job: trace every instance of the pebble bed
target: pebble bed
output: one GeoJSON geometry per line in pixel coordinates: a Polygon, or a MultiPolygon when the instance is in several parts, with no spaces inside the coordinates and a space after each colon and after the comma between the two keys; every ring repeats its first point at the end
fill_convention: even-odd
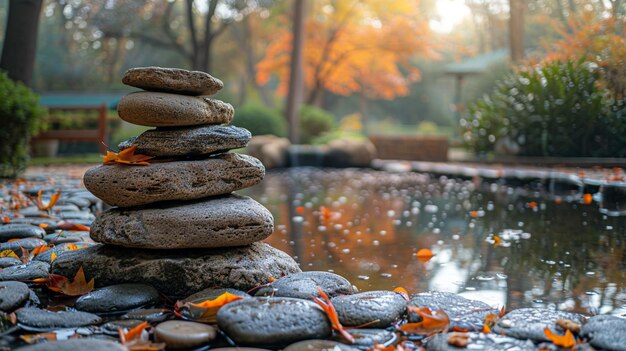
{"type": "Polygon", "coordinates": [[[579,350],[626,350],[626,318],[606,315],[590,316],[541,308],[525,308],[501,313],[499,307],[443,292],[409,292],[408,296],[396,291],[357,291],[350,281],[334,273],[318,271],[295,273],[273,279],[249,291],[217,288],[206,289],[185,298],[173,298],[142,281],[105,286],[96,283],[96,289],[84,295],[71,297],[49,290],[44,281],[58,258],[96,245],[79,225],[90,226],[104,204],[83,188],[78,178],[65,176],[56,178],[47,176],[31,176],[26,180],[2,183],[0,194],[3,223],[0,227],[1,266],[0,275],[0,348],[27,350],[138,350],[143,349],[200,350],[204,349],[243,350],[464,350],[556,350],[560,348],[547,335],[546,329],[559,336],[570,330],[579,350]],[[348,341],[344,333],[340,334],[314,297],[320,298],[320,289],[328,295],[340,322],[355,341],[348,341]],[[226,292],[239,298],[213,310],[197,309],[190,304],[214,300],[226,292]],[[43,211],[32,205],[41,189],[44,204],[56,191],[61,190],[59,201],[53,208],[43,211]],[[431,323],[414,310],[425,308],[435,316],[440,308],[450,321],[443,326],[431,323]],[[145,326],[136,337],[128,340],[127,332],[139,325],[145,326]],[[48,251],[32,254],[38,247],[50,247],[48,251]]]}

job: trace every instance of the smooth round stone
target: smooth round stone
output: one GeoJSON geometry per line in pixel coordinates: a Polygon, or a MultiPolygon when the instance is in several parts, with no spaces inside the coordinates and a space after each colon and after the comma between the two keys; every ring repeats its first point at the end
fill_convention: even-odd
{"type": "Polygon", "coordinates": [[[214,340],[217,334],[215,328],[209,325],[194,322],[184,321],[166,321],[157,325],[155,329],[155,336],[157,341],[166,343],[168,349],[186,349],[200,346],[214,340]]]}
{"type": "Polygon", "coordinates": [[[231,195],[223,197],[182,203],[175,202],[156,204],[150,207],[128,209],[116,208],[105,211],[94,223],[91,229],[91,238],[96,242],[139,248],[164,249],[216,248],[248,245],[266,239],[273,231],[273,217],[267,209],[253,199],[236,195],[231,195]]]}
{"type": "Polygon", "coordinates": [[[0,281],[16,280],[17,281],[26,281],[35,279],[40,278],[47,278],[50,270],[50,265],[47,263],[39,261],[32,261],[27,263],[18,265],[11,266],[0,270],[0,281]]]}
{"type": "Polygon", "coordinates": [[[89,236],[89,232],[87,231],[81,232],[65,231],[60,234],[57,232],[48,234],[42,238],[48,243],[53,243],[58,246],[59,244],[74,243],[88,242],[92,242],[89,236]]]}
{"type": "Polygon", "coordinates": [[[124,207],[150,204],[161,201],[180,200],[193,200],[218,195],[228,194],[234,191],[252,186],[258,183],[263,179],[265,172],[264,168],[260,161],[250,156],[229,153],[200,160],[153,163],[149,166],[102,165],[91,168],[84,175],[85,186],[97,196],[110,205],[124,207]]]}
{"type": "Polygon", "coordinates": [[[72,328],[100,324],[103,320],[98,316],[87,312],[71,311],[65,311],[55,312],[32,307],[26,307],[16,310],[17,321],[21,328],[31,331],[44,331],[63,328],[72,328]]]}
{"type": "Polygon", "coordinates": [[[82,209],[87,208],[93,204],[97,203],[99,200],[96,198],[92,196],[94,195],[89,194],[89,197],[85,197],[85,195],[78,196],[72,197],[65,199],[61,200],[60,199],[58,203],[72,204],[82,209]],[[92,198],[96,199],[97,201],[92,202],[92,198]]]}
{"type": "MultiPolygon", "coordinates": [[[[376,344],[382,345],[385,347],[390,345],[396,342],[398,338],[397,334],[391,331],[383,329],[351,329],[346,331],[353,337],[355,341],[352,346],[362,350],[370,350],[374,348],[376,344]]],[[[340,334],[335,334],[334,339],[346,343],[350,343],[340,334]]]]}
{"type": "Polygon", "coordinates": [[[101,288],[95,290],[78,298],[75,305],[77,310],[99,314],[113,314],[120,313],[146,306],[151,306],[157,304],[160,300],[158,291],[149,285],[143,284],[134,284],[128,283],[108,286],[101,288]]]}
{"type": "Polygon", "coordinates": [[[211,286],[226,286],[245,291],[265,283],[272,277],[277,277],[283,273],[292,273],[300,271],[297,263],[287,254],[264,243],[254,243],[248,246],[240,247],[193,250],[189,249],[179,250],[142,250],[104,245],[100,245],[67,253],[57,258],[53,263],[52,273],[73,277],[82,265],[88,279],[94,278],[96,286],[104,286],[124,283],[143,282],[151,285],[163,294],[175,298],[182,298],[211,286]]]}
{"type": "Polygon", "coordinates": [[[526,351],[533,351],[537,349],[533,342],[530,339],[522,340],[502,335],[491,333],[487,334],[474,332],[469,332],[469,343],[466,348],[462,348],[449,345],[448,340],[450,333],[437,334],[428,340],[427,347],[427,351],[453,351],[470,350],[493,351],[507,350],[526,351]]]}
{"type": "Polygon", "coordinates": [[[127,85],[150,91],[159,91],[190,95],[211,95],[223,88],[223,82],[207,73],[200,71],[192,71],[174,68],[150,67],[139,67],[127,70],[122,78],[122,82],[127,85]]]}
{"type": "Polygon", "coordinates": [[[213,124],[229,124],[234,117],[234,108],[230,104],[203,96],[198,97],[156,92],[137,92],[123,96],[118,105],[118,114],[120,118],[130,123],[144,126],[163,127],[186,126],[213,124]]]}
{"type": "Polygon", "coordinates": [[[236,344],[269,347],[287,345],[300,340],[325,338],[331,335],[330,323],[324,312],[313,302],[306,300],[282,297],[269,298],[261,297],[255,297],[232,302],[221,307],[217,314],[218,327],[227,334],[236,344]]]}
{"type": "Polygon", "coordinates": [[[307,271],[288,275],[276,280],[267,287],[259,289],[256,296],[274,296],[291,297],[303,299],[312,299],[313,296],[319,296],[318,286],[330,297],[346,294],[351,294],[355,293],[353,285],[345,278],[333,273],[321,271],[307,271]]]}
{"type": "Polygon", "coordinates": [[[504,315],[491,329],[493,333],[504,335],[520,339],[530,339],[536,342],[549,341],[545,335],[544,328],[550,328],[555,334],[563,335],[565,331],[555,324],[558,319],[567,319],[579,324],[583,324],[584,316],[577,314],[568,312],[537,308],[520,308],[512,311],[504,315]]]}
{"type": "Polygon", "coordinates": [[[219,153],[234,149],[246,147],[251,138],[251,133],[246,129],[233,126],[211,125],[205,126],[155,129],[146,131],[140,135],[127,140],[117,145],[122,150],[133,146],[137,146],[136,153],[161,157],[178,157],[201,156],[219,153]]]}
{"type": "Polygon", "coordinates": [[[95,219],[95,215],[89,212],[83,211],[79,211],[77,212],[62,212],[58,214],[58,217],[65,221],[86,220],[92,221],[95,219]]]}
{"type": "Polygon", "coordinates": [[[485,318],[489,314],[499,314],[500,311],[483,302],[475,300],[470,300],[453,293],[443,292],[431,291],[417,294],[413,296],[407,305],[418,307],[427,307],[434,311],[440,308],[447,314],[450,320],[450,328],[455,327],[470,331],[478,331],[482,330],[485,318]]]}
{"type": "Polygon", "coordinates": [[[150,323],[159,323],[171,318],[173,316],[173,312],[169,310],[163,309],[154,308],[152,309],[143,309],[129,312],[119,317],[124,320],[139,320],[146,321],[150,323]]]}
{"type": "Polygon", "coordinates": [[[79,350],[100,351],[127,351],[127,349],[117,342],[95,339],[83,338],[81,339],[73,339],[58,341],[34,344],[18,348],[19,351],[75,351],[79,350]]]}
{"type": "Polygon", "coordinates": [[[590,318],[582,327],[580,335],[584,338],[590,339],[590,344],[597,348],[611,350],[626,350],[626,319],[608,315],[598,315],[590,318]]]}
{"type": "Polygon", "coordinates": [[[0,226],[0,242],[5,242],[11,239],[19,239],[32,237],[41,238],[45,235],[45,230],[37,226],[26,224],[6,224],[0,226]]]}
{"type": "Polygon", "coordinates": [[[22,261],[14,257],[0,257],[0,268],[6,268],[8,267],[22,264],[22,261]]]}
{"type": "Polygon", "coordinates": [[[58,257],[71,251],[77,249],[82,249],[93,246],[98,244],[91,242],[93,241],[89,238],[90,242],[72,243],[66,243],[58,245],[44,252],[37,255],[32,261],[40,261],[48,263],[51,263],[52,255],[54,253],[58,259],[58,257]]]}
{"type": "Polygon", "coordinates": [[[0,311],[7,312],[11,312],[18,308],[26,302],[30,298],[31,291],[26,284],[21,282],[15,281],[7,281],[3,282],[0,282],[0,311]]]}
{"type": "Polygon", "coordinates": [[[15,252],[19,257],[22,252],[22,248],[29,251],[40,246],[45,246],[48,244],[44,240],[37,238],[25,238],[19,239],[14,241],[1,243],[0,246],[0,252],[6,250],[11,250],[15,252]]]}
{"type": "Polygon", "coordinates": [[[338,314],[340,322],[344,326],[359,326],[376,320],[380,320],[375,323],[367,325],[367,328],[386,328],[399,319],[406,312],[406,300],[399,294],[389,291],[370,291],[351,295],[345,295],[332,298],[331,302],[334,306],[338,314]]]}
{"type": "Polygon", "coordinates": [[[312,340],[306,340],[297,342],[290,345],[284,348],[283,351],[358,351],[359,349],[350,346],[336,341],[328,340],[314,339],[312,340]]]}
{"type": "Polygon", "coordinates": [[[119,329],[124,329],[129,330],[139,325],[145,321],[139,320],[134,320],[128,319],[126,320],[118,320],[110,321],[102,325],[101,328],[104,333],[108,335],[119,336],[119,329]]]}

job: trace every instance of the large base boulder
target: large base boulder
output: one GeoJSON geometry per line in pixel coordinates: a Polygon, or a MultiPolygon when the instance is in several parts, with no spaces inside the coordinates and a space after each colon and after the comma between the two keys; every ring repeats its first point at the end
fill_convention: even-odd
{"type": "Polygon", "coordinates": [[[70,252],[55,259],[52,269],[53,273],[69,277],[73,277],[82,265],[87,279],[94,278],[96,287],[125,283],[134,283],[139,282],[152,285],[162,293],[173,298],[182,298],[210,287],[227,287],[246,291],[259,285],[268,283],[271,278],[277,278],[282,275],[301,271],[296,262],[287,254],[265,243],[255,243],[249,246],[231,248],[192,250],[148,250],[132,249],[109,245],[101,245],[70,252]]]}

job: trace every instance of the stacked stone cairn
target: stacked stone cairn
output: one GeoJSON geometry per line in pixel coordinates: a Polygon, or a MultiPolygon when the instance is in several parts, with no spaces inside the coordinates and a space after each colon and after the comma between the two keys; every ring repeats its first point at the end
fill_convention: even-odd
{"type": "Polygon", "coordinates": [[[94,277],[97,286],[136,282],[150,283],[162,293],[172,297],[184,297],[209,287],[226,287],[246,290],[266,283],[273,277],[300,271],[296,262],[285,253],[261,242],[273,232],[273,217],[267,209],[251,198],[237,195],[231,192],[256,185],[264,178],[265,169],[255,157],[228,152],[233,149],[245,147],[252,135],[245,129],[229,125],[234,115],[234,109],[230,104],[208,97],[224,87],[221,81],[204,72],[154,67],[129,69],[123,78],[123,83],[144,90],[129,94],[120,100],[118,107],[119,118],[132,124],[155,127],[118,145],[120,150],[136,147],[135,154],[153,156],[145,166],[119,163],[91,168],[84,176],[84,184],[89,191],[112,207],[96,218],[91,228],[91,239],[104,244],[59,257],[52,269],[54,273],[72,276],[82,266],[88,278],[94,277]]]}

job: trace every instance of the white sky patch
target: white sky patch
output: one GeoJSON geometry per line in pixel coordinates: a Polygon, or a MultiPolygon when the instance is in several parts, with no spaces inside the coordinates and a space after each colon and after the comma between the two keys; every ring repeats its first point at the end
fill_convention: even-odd
{"type": "Polygon", "coordinates": [[[470,10],[465,4],[465,0],[437,0],[436,3],[437,13],[439,18],[431,20],[429,23],[430,28],[434,31],[442,33],[448,33],[466,17],[470,14],[470,10]]]}

